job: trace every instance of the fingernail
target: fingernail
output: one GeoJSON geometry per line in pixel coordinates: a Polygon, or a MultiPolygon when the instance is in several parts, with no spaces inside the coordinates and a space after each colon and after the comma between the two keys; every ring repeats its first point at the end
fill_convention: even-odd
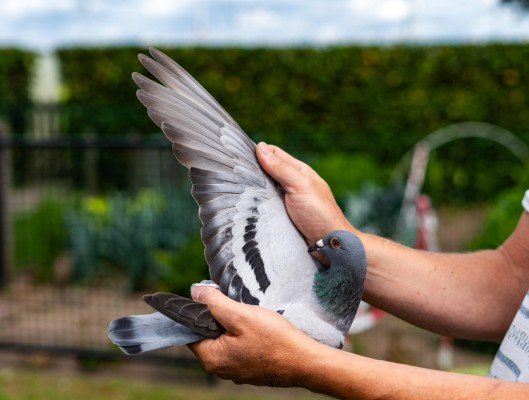
{"type": "Polygon", "coordinates": [[[205,286],[197,285],[193,285],[191,288],[191,295],[193,299],[198,301],[200,296],[201,292],[207,288],[205,286]]]}
{"type": "Polygon", "coordinates": [[[265,156],[269,156],[271,153],[269,146],[264,142],[260,142],[259,145],[261,149],[262,154],[265,156]]]}

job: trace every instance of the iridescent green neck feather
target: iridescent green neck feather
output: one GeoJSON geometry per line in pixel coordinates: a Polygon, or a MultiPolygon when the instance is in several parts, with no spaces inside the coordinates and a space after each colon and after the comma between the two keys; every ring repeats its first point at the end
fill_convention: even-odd
{"type": "Polygon", "coordinates": [[[359,301],[362,296],[365,271],[356,271],[351,259],[348,265],[338,265],[334,264],[328,269],[318,271],[314,277],[313,289],[317,300],[324,309],[339,321],[338,325],[344,332],[348,330],[353,320],[357,310],[359,301]]]}

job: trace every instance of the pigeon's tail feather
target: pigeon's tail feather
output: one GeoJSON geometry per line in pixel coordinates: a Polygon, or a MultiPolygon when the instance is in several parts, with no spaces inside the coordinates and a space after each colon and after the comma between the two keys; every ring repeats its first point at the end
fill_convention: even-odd
{"type": "Polygon", "coordinates": [[[225,333],[225,329],[214,319],[209,310],[207,305],[184,297],[173,294],[162,292],[143,296],[144,301],[156,310],[172,320],[187,327],[198,334],[203,338],[207,338],[214,339],[225,333]]]}
{"type": "Polygon", "coordinates": [[[157,312],[156,313],[145,315],[136,315],[120,318],[111,322],[109,328],[109,336],[112,342],[119,346],[122,351],[129,355],[133,355],[170,346],[182,345],[195,342],[204,339],[203,336],[157,312]]]}

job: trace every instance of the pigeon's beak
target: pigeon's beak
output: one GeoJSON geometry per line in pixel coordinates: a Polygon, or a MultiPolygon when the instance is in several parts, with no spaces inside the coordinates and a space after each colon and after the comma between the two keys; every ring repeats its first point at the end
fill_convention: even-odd
{"type": "Polygon", "coordinates": [[[308,252],[310,253],[318,251],[322,248],[324,247],[323,241],[324,240],[320,239],[313,245],[308,248],[308,252]]]}

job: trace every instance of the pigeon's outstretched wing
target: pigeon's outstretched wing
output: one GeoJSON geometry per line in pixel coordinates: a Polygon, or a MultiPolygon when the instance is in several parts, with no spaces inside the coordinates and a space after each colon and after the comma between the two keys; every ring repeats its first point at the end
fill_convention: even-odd
{"type": "Polygon", "coordinates": [[[140,88],[137,93],[139,100],[145,105],[152,120],[158,125],[173,144],[174,153],[179,161],[189,169],[189,175],[192,182],[192,194],[199,206],[199,216],[202,223],[201,238],[205,245],[205,256],[210,269],[210,276],[224,294],[235,300],[278,310],[288,304],[310,300],[313,275],[319,265],[307,252],[304,240],[290,220],[286,212],[281,188],[260,168],[255,155],[255,145],[213,97],[180,66],[160,51],[150,48],[152,59],[144,55],[139,56],[141,64],[164,85],[155,82],[137,73],[133,74],[133,78],[140,88]]]}

